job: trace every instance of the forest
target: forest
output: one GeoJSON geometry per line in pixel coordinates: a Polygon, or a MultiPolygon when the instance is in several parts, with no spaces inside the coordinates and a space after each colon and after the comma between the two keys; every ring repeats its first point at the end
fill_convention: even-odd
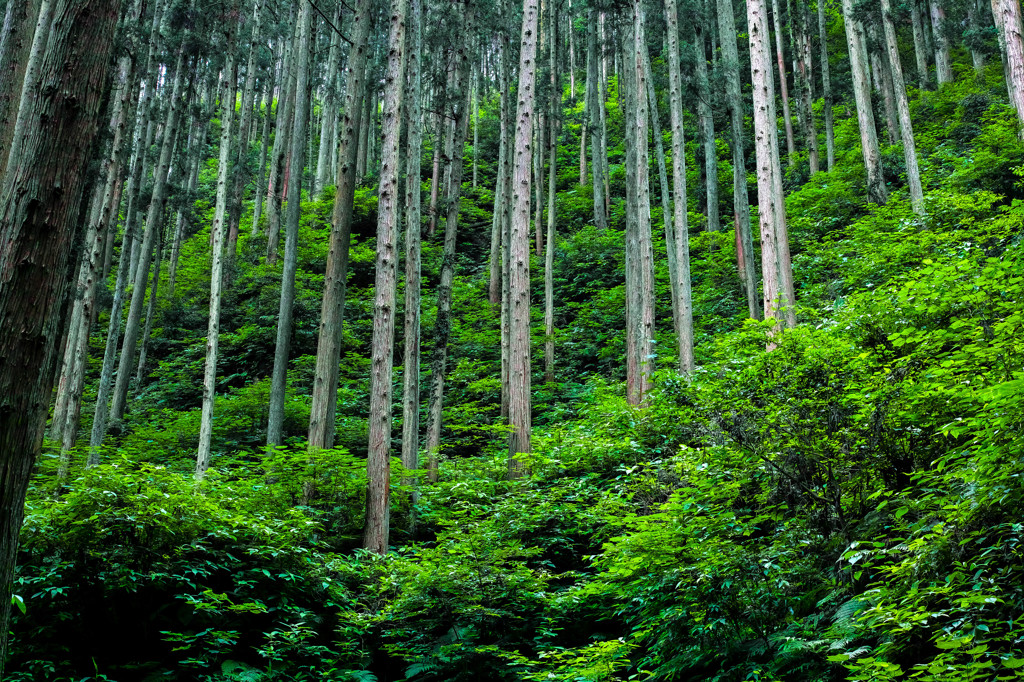
{"type": "Polygon", "coordinates": [[[246,682],[979,681],[1024,679],[1024,24],[1019,0],[0,0],[0,678],[6,682],[246,682]]]}

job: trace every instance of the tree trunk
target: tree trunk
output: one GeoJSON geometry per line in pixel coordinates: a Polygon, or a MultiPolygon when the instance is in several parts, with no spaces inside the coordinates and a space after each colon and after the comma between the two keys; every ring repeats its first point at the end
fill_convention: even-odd
{"type": "Polygon", "coordinates": [[[118,367],[117,377],[111,410],[111,419],[117,421],[122,420],[125,412],[129,382],[139,336],[141,319],[145,303],[146,288],[155,241],[160,234],[167,194],[170,166],[181,105],[181,87],[185,76],[184,51],[181,47],[178,54],[159,159],[154,172],[154,184],[140,250],[139,264],[133,275],[133,290],[118,367]]]}
{"type": "Polygon", "coordinates": [[[808,151],[810,175],[816,174],[820,168],[820,159],[817,129],[813,109],[813,64],[808,12],[804,5],[797,3],[797,16],[793,20],[797,22],[796,42],[795,49],[799,50],[798,69],[800,77],[800,93],[805,124],[805,137],[808,151]]]}
{"type": "Polygon", "coordinates": [[[818,8],[818,25],[820,45],[820,56],[822,72],[823,98],[823,104],[826,140],[827,167],[830,172],[835,167],[835,144],[833,114],[834,99],[831,86],[830,69],[827,45],[826,21],[824,7],[824,0],[819,0],[817,4],[818,8]]]}
{"type": "Polygon", "coordinates": [[[381,555],[387,554],[389,541],[390,467],[392,408],[392,379],[396,289],[396,234],[399,217],[399,140],[405,60],[405,29],[407,0],[393,0],[391,10],[388,64],[385,82],[383,130],[377,230],[377,268],[376,272],[370,398],[369,441],[367,464],[368,483],[364,548],[381,555]]]}
{"type": "MultiPolygon", "coordinates": [[[[291,140],[292,114],[294,107],[294,96],[293,61],[297,58],[294,33],[285,41],[285,53],[282,63],[280,93],[277,104],[274,139],[271,155],[266,201],[267,226],[266,231],[267,242],[266,259],[268,263],[276,262],[279,242],[281,214],[286,168],[286,160],[291,140]]],[[[293,6],[291,17],[295,17],[296,10],[293,6]]],[[[294,21],[289,25],[297,25],[294,21]]]]}
{"type": "Polygon", "coordinates": [[[295,73],[293,126],[291,131],[286,224],[286,240],[281,285],[274,363],[271,384],[267,433],[267,444],[273,446],[283,444],[284,405],[287,388],[287,372],[289,360],[297,266],[298,232],[301,209],[301,191],[306,149],[305,144],[308,120],[311,9],[308,3],[300,3],[295,48],[293,59],[295,73]]]}
{"type": "Polygon", "coordinates": [[[234,56],[235,37],[229,21],[226,39],[226,57],[224,72],[227,82],[221,102],[221,134],[218,164],[217,185],[214,220],[211,230],[212,242],[210,297],[200,432],[195,473],[195,478],[201,481],[209,467],[211,458],[213,415],[216,385],[224,256],[226,235],[225,222],[228,194],[228,178],[232,131],[235,108],[235,84],[237,67],[234,56]]]}
{"type": "Polygon", "coordinates": [[[511,426],[509,441],[509,477],[514,479],[526,474],[526,465],[518,456],[531,453],[531,417],[530,306],[530,208],[532,149],[531,145],[535,87],[535,75],[539,18],[538,0],[524,0],[521,38],[514,168],[513,216],[510,225],[509,254],[509,422],[511,426]]]}
{"type": "Polygon", "coordinates": [[[871,43],[878,46],[878,50],[871,50],[870,55],[872,70],[876,77],[876,83],[882,97],[886,119],[887,142],[891,145],[896,144],[899,140],[899,127],[890,69],[888,64],[884,40],[880,37],[877,26],[872,23],[866,26],[871,39],[871,43]]]}
{"type": "Polygon", "coordinates": [[[553,1],[550,5],[549,22],[549,66],[551,90],[550,95],[550,108],[548,117],[549,129],[549,142],[548,194],[547,232],[546,237],[544,282],[545,304],[544,314],[545,334],[545,381],[552,384],[555,379],[554,310],[553,276],[556,214],[557,164],[559,117],[562,100],[562,93],[556,55],[558,43],[558,18],[556,5],[553,1]]]}
{"type": "Polygon", "coordinates": [[[699,94],[697,108],[699,125],[701,129],[704,154],[705,182],[707,220],[706,227],[707,231],[717,231],[721,229],[719,206],[718,173],[718,165],[714,125],[711,107],[711,90],[709,82],[706,54],[706,40],[703,21],[695,21],[694,25],[695,29],[695,60],[699,94]]]}
{"type": "Polygon", "coordinates": [[[120,7],[120,0],[56,0],[52,21],[41,27],[48,40],[38,63],[38,78],[28,84],[32,92],[25,107],[17,112],[17,119],[25,119],[20,138],[11,137],[10,148],[19,152],[10,156],[0,186],[0,328],[8,331],[0,336],[0,458],[0,678],[5,657],[17,545],[22,523],[25,496],[32,466],[40,452],[62,323],[61,314],[69,280],[71,257],[93,143],[99,121],[109,68],[109,56],[120,7]]]}
{"type": "Polygon", "coordinates": [[[880,151],[878,143],[871,98],[871,90],[867,67],[866,43],[863,25],[853,17],[853,0],[843,0],[843,8],[853,84],[863,156],[867,174],[867,188],[868,200],[881,206],[887,202],[888,194],[882,173],[880,151]]]}
{"type": "Polygon", "coordinates": [[[916,149],[905,83],[899,53],[896,31],[891,17],[890,0],[881,0],[882,21],[897,106],[899,111],[899,118],[907,172],[908,184],[913,209],[919,215],[924,216],[925,211],[924,207],[923,192],[916,154],[916,149]]]}
{"type": "MultiPolygon", "coordinates": [[[[320,142],[315,181],[311,196],[322,193],[325,187],[329,185],[331,168],[330,159],[333,137],[337,127],[338,115],[338,93],[334,76],[337,72],[339,67],[341,50],[341,38],[340,34],[332,30],[327,68],[327,83],[325,96],[323,104],[323,117],[320,135],[320,142]]],[[[340,26],[341,12],[340,4],[334,16],[334,26],[340,26]]]]}
{"type": "Polygon", "coordinates": [[[598,37],[598,11],[592,7],[589,11],[588,30],[588,60],[587,64],[588,96],[590,100],[588,107],[590,116],[589,125],[591,132],[593,201],[595,226],[601,230],[607,229],[607,218],[606,191],[604,166],[607,162],[607,157],[604,153],[604,123],[603,110],[605,105],[602,95],[603,89],[600,83],[601,76],[598,37]]]}
{"type": "Polygon", "coordinates": [[[502,235],[505,231],[505,207],[507,200],[505,189],[509,165],[509,120],[508,101],[510,88],[504,42],[499,40],[498,47],[498,75],[500,92],[499,111],[500,123],[499,152],[495,185],[489,265],[489,300],[492,305],[500,305],[502,285],[501,254],[502,235]]]}
{"type": "MultiPolygon", "coordinates": [[[[935,47],[936,78],[939,85],[953,81],[953,76],[949,42],[944,30],[945,14],[938,0],[929,0],[931,21],[935,47]]],[[[1019,15],[1019,0],[1010,0],[1010,2],[1017,2],[1017,10],[1019,15]]]]}
{"type": "Polygon", "coordinates": [[[259,234],[259,223],[263,208],[263,194],[262,189],[266,180],[266,167],[268,152],[270,133],[274,118],[275,67],[272,65],[269,70],[267,85],[265,93],[265,103],[261,136],[261,147],[258,165],[259,171],[259,177],[254,194],[254,205],[253,220],[250,234],[254,237],[259,234]]]}
{"type": "Polygon", "coordinates": [[[535,187],[534,226],[534,246],[536,255],[541,257],[543,250],[543,224],[542,220],[545,200],[544,183],[544,159],[546,147],[546,113],[541,107],[537,113],[535,125],[534,183],[535,187]]]}
{"type": "Polygon", "coordinates": [[[678,0],[665,0],[665,9],[667,28],[670,106],[672,137],[673,188],[674,210],[673,223],[676,242],[666,247],[675,249],[676,280],[678,288],[678,308],[675,312],[678,329],[677,340],[680,372],[687,375],[694,371],[692,302],[691,281],[689,256],[687,202],[685,158],[685,139],[684,135],[678,21],[678,0]]]}
{"type": "MultiPolygon", "coordinates": [[[[423,14],[421,0],[409,0],[408,43],[409,54],[406,73],[407,159],[406,187],[405,297],[403,383],[403,428],[401,462],[406,470],[419,470],[420,355],[421,351],[421,168],[423,121],[421,102],[422,80],[421,72],[422,52],[423,14]]],[[[415,505],[418,500],[417,479],[407,477],[402,480],[403,485],[414,486],[409,528],[411,534],[415,529],[415,505]]]]}
{"type": "Polygon", "coordinates": [[[139,389],[143,379],[147,360],[148,344],[151,334],[158,293],[163,247],[162,229],[158,230],[152,278],[150,288],[150,296],[147,308],[144,327],[140,342],[139,357],[134,382],[135,390],[139,389]]]}
{"type": "Polygon", "coordinates": [[[783,45],[781,16],[778,0],[772,0],[772,12],[774,24],[776,52],[776,57],[779,76],[788,155],[788,164],[792,165],[795,161],[795,143],[790,110],[788,88],[783,45]]]}
{"type": "Polygon", "coordinates": [[[734,222],[734,227],[737,244],[737,265],[748,305],[748,313],[752,319],[761,319],[761,310],[757,295],[757,274],[754,260],[744,144],[745,133],[744,128],[745,111],[740,78],[740,63],[737,43],[735,38],[737,34],[732,0],[718,0],[718,23],[722,46],[722,62],[725,73],[726,97],[729,105],[732,143],[734,222]]]}
{"type": "Polygon", "coordinates": [[[358,0],[351,33],[353,43],[349,52],[339,154],[339,163],[323,294],[308,439],[309,447],[313,449],[333,448],[342,332],[356,176],[358,133],[362,108],[359,104],[365,88],[367,47],[369,33],[371,0],[358,0]]]}
{"type": "Polygon", "coordinates": [[[41,0],[30,0],[22,2],[11,0],[7,5],[0,30],[0,178],[2,178],[7,164],[15,123],[17,118],[26,70],[36,30],[37,19],[40,13],[41,0]]]}
{"type": "MultiPolygon", "coordinates": [[[[468,40],[461,45],[458,54],[458,65],[455,71],[452,86],[453,92],[466,93],[460,101],[456,102],[458,109],[452,112],[454,138],[449,141],[448,150],[451,161],[448,168],[445,225],[443,251],[438,288],[437,310],[434,334],[434,347],[431,360],[431,378],[426,439],[428,479],[435,482],[438,478],[437,456],[439,451],[442,422],[444,389],[447,364],[447,349],[451,332],[451,318],[452,298],[455,268],[455,254],[462,181],[464,173],[464,149],[467,136],[471,102],[467,85],[469,74],[468,40]]],[[[464,20],[463,35],[469,35],[472,24],[472,16],[467,16],[464,20]]]]}
{"type": "Polygon", "coordinates": [[[993,4],[996,23],[999,30],[1001,42],[1004,46],[1007,59],[1007,78],[1009,94],[1020,119],[1024,124],[1024,27],[1022,23],[1021,8],[1018,0],[993,0],[993,4]]]}

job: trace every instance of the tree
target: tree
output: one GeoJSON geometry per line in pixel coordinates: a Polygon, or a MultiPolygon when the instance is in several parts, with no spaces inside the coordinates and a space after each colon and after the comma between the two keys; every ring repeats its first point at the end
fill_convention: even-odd
{"type": "Polygon", "coordinates": [[[877,136],[871,98],[870,80],[868,74],[867,56],[865,32],[862,24],[854,15],[853,0],[843,0],[843,9],[858,122],[860,131],[862,152],[867,173],[867,192],[869,201],[881,205],[887,203],[888,193],[882,172],[880,151],[877,136]]]}
{"type": "Polygon", "coordinates": [[[510,436],[509,441],[509,478],[519,478],[527,469],[519,456],[531,452],[531,422],[530,301],[530,207],[533,121],[535,92],[535,78],[539,16],[538,0],[524,0],[520,50],[520,59],[513,169],[512,211],[509,240],[509,365],[508,376],[510,436]]]}
{"type": "Polygon", "coordinates": [[[17,111],[16,134],[11,139],[10,152],[0,185],[0,327],[6,331],[0,335],[0,677],[6,653],[13,576],[24,502],[31,469],[40,451],[61,332],[63,310],[69,278],[69,266],[86,179],[85,171],[99,124],[100,108],[110,70],[108,61],[120,8],[120,0],[54,0],[52,19],[39,25],[47,39],[34,78],[24,80],[22,91],[31,93],[17,111]]]}
{"type": "Polygon", "coordinates": [[[1006,55],[1008,91],[1019,118],[1024,125],[1024,27],[1022,20],[1020,3],[1015,0],[992,0],[993,12],[999,32],[1000,42],[1006,55]]]}
{"type": "Polygon", "coordinates": [[[322,302],[308,440],[310,448],[328,448],[333,447],[342,332],[356,176],[357,145],[362,107],[358,106],[362,96],[366,75],[366,55],[370,24],[371,0],[357,0],[352,29],[352,45],[349,53],[339,147],[339,163],[322,302]]]}
{"type": "Polygon", "coordinates": [[[392,0],[390,22],[387,72],[385,81],[383,131],[377,229],[377,253],[370,394],[369,438],[367,464],[368,486],[366,524],[363,546],[368,550],[382,555],[387,553],[389,541],[390,503],[390,467],[392,402],[392,377],[396,288],[396,230],[399,212],[398,154],[405,61],[405,28],[408,0],[392,0]]]}
{"type": "Polygon", "coordinates": [[[286,225],[286,241],[281,284],[281,290],[267,432],[267,445],[282,445],[283,436],[284,407],[291,340],[298,252],[298,235],[301,212],[301,196],[302,180],[305,163],[305,143],[308,119],[311,10],[308,1],[300,4],[293,64],[295,70],[294,109],[288,170],[288,195],[286,225]]]}
{"type": "Polygon", "coordinates": [[[909,106],[899,53],[895,28],[891,14],[890,0],[881,0],[882,21],[897,106],[909,188],[912,206],[915,212],[923,216],[925,211],[922,186],[916,153],[916,148],[909,106]]]}

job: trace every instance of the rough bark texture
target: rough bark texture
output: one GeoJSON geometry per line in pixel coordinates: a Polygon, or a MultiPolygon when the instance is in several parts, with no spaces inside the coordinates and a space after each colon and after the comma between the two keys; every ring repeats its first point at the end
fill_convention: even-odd
{"type": "Polygon", "coordinates": [[[826,20],[824,6],[824,0],[818,0],[817,9],[823,92],[823,105],[826,141],[827,168],[830,172],[835,165],[835,146],[833,112],[833,106],[834,102],[831,84],[831,79],[827,43],[826,20]]]}
{"type": "Polygon", "coordinates": [[[520,52],[519,82],[517,92],[519,100],[517,105],[512,211],[509,246],[509,421],[512,428],[509,440],[509,478],[517,478],[525,473],[525,465],[519,456],[531,452],[531,418],[530,297],[530,209],[532,150],[532,127],[535,92],[534,78],[536,67],[538,20],[538,0],[524,0],[520,52]]]}
{"type": "Polygon", "coordinates": [[[396,235],[399,216],[398,206],[399,196],[399,138],[405,62],[405,30],[407,0],[393,0],[391,7],[388,62],[385,82],[377,234],[377,254],[372,347],[368,453],[367,464],[368,483],[364,545],[367,550],[383,555],[387,553],[389,540],[391,424],[392,420],[392,382],[396,288],[396,235]]]}
{"type": "Polygon", "coordinates": [[[993,0],[994,9],[996,13],[996,21],[1005,50],[1007,61],[1007,77],[1009,93],[1020,119],[1024,124],[1024,27],[1022,23],[1021,6],[1018,0],[993,0]]]}
{"type": "Polygon", "coordinates": [[[780,82],[780,89],[782,102],[784,123],[786,135],[787,151],[790,166],[795,160],[795,142],[790,110],[784,51],[782,39],[782,28],[780,7],[778,0],[772,0],[772,13],[774,24],[777,66],[780,82]]]}
{"type": "Polygon", "coordinates": [[[719,204],[718,173],[718,166],[714,124],[711,105],[711,89],[709,81],[706,54],[706,33],[702,21],[695,21],[695,61],[699,95],[697,104],[698,124],[701,130],[701,140],[704,153],[705,189],[707,218],[706,227],[707,231],[718,231],[721,227],[719,204]]]}
{"type": "Polygon", "coordinates": [[[0,185],[0,325],[6,332],[0,336],[0,678],[6,652],[13,572],[30,470],[39,452],[52,389],[53,369],[60,340],[61,314],[70,274],[69,266],[87,174],[85,170],[99,123],[100,107],[109,71],[108,59],[120,6],[119,0],[57,0],[47,30],[48,41],[39,61],[38,77],[27,107],[16,114],[27,119],[22,139],[12,139],[11,148],[20,151],[11,157],[0,185]],[[59,126],[46,125],[45,121],[61,121],[59,126]]]}
{"type": "Polygon", "coordinates": [[[689,258],[687,203],[685,159],[685,140],[683,124],[682,83],[679,55],[678,0],[665,0],[665,11],[667,23],[670,108],[672,139],[673,184],[675,244],[668,248],[675,248],[675,259],[677,270],[676,280],[679,288],[677,312],[679,371],[684,374],[692,373],[694,366],[692,302],[692,289],[689,258]]]}
{"type": "MultiPolygon", "coordinates": [[[[408,141],[405,208],[406,212],[405,273],[405,297],[404,340],[402,465],[409,470],[419,469],[419,437],[421,318],[421,168],[423,115],[421,104],[422,78],[421,74],[423,19],[421,0],[409,0],[408,37],[408,57],[406,79],[406,113],[408,141]]],[[[413,478],[405,478],[402,485],[416,486],[418,481],[413,478]]],[[[411,514],[410,533],[415,528],[415,511],[411,514]]],[[[418,494],[414,488],[413,503],[417,502],[418,494]]]]}
{"type": "Polygon", "coordinates": [[[555,381],[554,306],[553,276],[556,212],[557,164],[559,117],[562,101],[562,92],[556,55],[558,43],[558,18],[556,5],[551,2],[549,18],[549,50],[550,96],[548,148],[549,156],[548,179],[548,206],[545,254],[544,287],[545,306],[544,311],[545,339],[544,353],[545,363],[545,381],[550,383],[555,381]]]}
{"type": "Polygon", "coordinates": [[[328,448],[333,447],[342,331],[356,175],[357,140],[362,107],[358,106],[364,89],[367,45],[369,32],[371,0],[358,0],[351,33],[353,44],[349,53],[339,155],[339,164],[323,295],[308,439],[310,448],[328,448]]]}
{"type": "Polygon", "coordinates": [[[284,407],[287,384],[287,371],[289,361],[297,266],[298,232],[301,209],[301,191],[306,148],[304,143],[307,131],[309,103],[310,37],[311,10],[308,2],[300,4],[294,60],[296,74],[295,79],[293,127],[290,133],[292,140],[288,165],[289,173],[288,181],[289,193],[286,210],[286,238],[280,295],[274,363],[272,374],[267,433],[267,445],[281,445],[283,441],[284,407]]]}
{"type": "Polygon", "coordinates": [[[195,474],[196,480],[201,480],[209,467],[211,459],[213,412],[216,385],[224,256],[226,233],[225,224],[231,139],[235,107],[235,87],[236,65],[234,59],[234,35],[229,29],[227,37],[227,57],[224,69],[228,83],[225,90],[229,95],[221,100],[221,133],[218,163],[217,187],[214,220],[211,230],[212,241],[211,282],[200,432],[195,474]]]}
{"type": "Polygon", "coordinates": [[[505,179],[509,169],[509,110],[509,81],[504,41],[499,40],[497,48],[498,54],[498,76],[500,92],[499,152],[495,187],[489,265],[489,300],[492,305],[500,305],[502,285],[501,252],[502,236],[505,230],[505,212],[503,208],[507,201],[505,191],[506,183],[505,179]]]}
{"type": "Polygon", "coordinates": [[[888,52],[895,97],[899,115],[899,120],[907,172],[908,184],[913,210],[920,215],[924,215],[924,207],[923,192],[916,153],[916,149],[905,83],[899,53],[896,33],[891,16],[890,0],[881,0],[882,17],[886,48],[888,52]]]}
{"type": "Polygon", "coordinates": [[[297,58],[293,33],[292,39],[286,41],[281,77],[281,92],[277,105],[275,134],[271,157],[266,199],[266,214],[267,218],[266,233],[267,241],[266,260],[271,263],[276,262],[279,239],[282,201],[283,201],[287,158],[291,136],[287,133],[291,130],[294,105],[294,96],[293,61],[297,58]]]}
{"type": "Polygon", "coordinates": [[[887,203],[888,193],[882,173],[880,149],[878,143],[871,98],[871,89],[868,70],[865,33],[862,24],[853,18],[853,0],[842,1],[855,100],[861,139],[862,151],[867,173],[868,195],[869,201],[881,205],[887,203]]]}
{"type": "Polygon", "coordinates": [[[739,53],[737,43],[733,0],[718,0],[717,16],[722,48],[722,67],[725,75],[726,97],[729,105],[732,145],[734,224],[737,246],[737,265],[748,305],[748,313],[752,319],[761,319],[761,310],[757,294],[757,275],[753,249],[749,200],[747,182],[744,121],[745,117],[744,102],[741,86],[739,53]]]}
{"type": "Polygon", "coordinates": [[[605,183],[605,164],[607,160],[603,153],[604,130],[602,112],[605,105],[601,95],[603,89],[600,84],[601,77],[598,38],[598,11],[590,8],[588,24],[588,57],[587,66],[589,126],[591,132],[593,197],[595,225],[600,229],[607,229],[605,183]]]}
{"type": "MultiPolygon", "coordinates": [[[[437,457],[440,446],[443,407],[444,383],[446,377],[448,344],[451,333],[452,298],[455,270],[455,254],[462,183],[464,172],[464,158],[463,151],[467,136],[470,105],[469,93],[467,88],[470,63],[467,44],[465,40],[458,52],[458,64],[451,84],[454,92],[465,93],[456,104],[458,108],[453,112],[444,112],[447,118],[451,113],[454,124],[454,137],[451,141],[450,154],[451,162],[448,167],[447,188],[443,251],[438,288],[437,311],[434,332],[434,345],[431,360],[431,376],[426,443],[428,479],[436,482],[438,475],[437,457]]],[[[468,35],[471,27],[472,17],[466,17],[461,34],[468,35]]]]}
{"type": "MultiPolygon", "coordinates": [[[[936,70],[936,79],[939,85],[953,81],[953,77],[949,41],[944,31],[945,13],[938,0],[930,0],[930,14],[934,39],[936,70]]],[[[1019,12],[1019,0],[1009,0],[1016,3],[1019,12]]]]}
{"type": "Polygon", "coordinates": [[[26,68],[35,33],[36,19],[39,14],[41,0],[30,0],[26,2],[10,1],[7,5],[0,34],[0,178],[2,178],[7,164],[14,127],[17,116],[26,68]]]}
{"type": "MultiPolygon", "coordinates": [[[[323,107],[322,124],[320,134],[320,142],[313,194],[321,193],[329,185],[331,166],[330,160],[333,134],[336,130],[338,117],[338,94],[334,77],[339,68],[341,49],[341,38],[340,34],[332,30],[327,69],[327,84],[323,107]]],[[[341,5],[339,4],[334,21],[335,26],[340,26],[341,10],[341,5]]]]}

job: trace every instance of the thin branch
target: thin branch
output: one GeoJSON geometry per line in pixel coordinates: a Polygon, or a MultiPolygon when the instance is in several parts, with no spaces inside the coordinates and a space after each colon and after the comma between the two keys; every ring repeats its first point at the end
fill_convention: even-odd
{"type": "Polygon", "coordinates": [[[350,45],[353,45],[352,41],[341,32],[325,14],[324,14],[313,0],[308,0],[310,4],[328,25],[344,40],[350,45]]]}

